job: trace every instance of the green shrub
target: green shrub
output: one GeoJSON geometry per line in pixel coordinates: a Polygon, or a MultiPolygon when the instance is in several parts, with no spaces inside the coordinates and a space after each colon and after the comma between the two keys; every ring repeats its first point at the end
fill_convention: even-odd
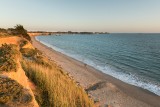
{"type": "Polygon", "coordinates": [[[41,65],[44,66],[51,68],[52,68],[52,66],[48,60],[46,59],[41,55],[42,56],[37,56],[33,58],[33,61],[36,62],[36,63],[41,65]]]}
{"type": "Polygon", "coordinates": [[[39,50],[35,49],[25,48],[21,48],[20,51],[21,52],[23,56],[28,57],[32,57],[32,58],[39,54],[41,54],[41,53],[39,50]]]}
{"type": "Polygon", "coordinates": [[[15,28],[16,35],[20,35],[25,38],[29,41],[31,41],[31,39],[29,35],[27,34],[27,30],[25,29],[24,28],[22,25],[16,25],[15,28]]]}
{"type": "Polygon", "coordinates": [[[31,59],[33,61],[44,66],[51,68],[52,67],[48,60],[44,57],[40,51],[36,49],[24,48],[23,47],[20,51],[22,54],[24,56],[31,59]]]}
{"type": "Polygon", "coordinates": [[[3,44],[2,45],[0,48],[0,71],[8,71],[6,72],[11,71],[16,71],[17,70],[16,55],[20,54],[19,53],[17,50],[15,45],[11,45],[3,44]]]}
{"type": "Polygon", "coordinates": [[[25,45],[29,42],[25,40],[21,40],[20,43],[20,47],[26,46],[25,45]]]}
{"type": "Polygon", "coordinates": [[[16,81],[9,78],[4,77],[0,77],[0,104],[4,104],[8,102],[12,102],[17,103],[17,102],[22,103],[28,103],[32,101],[32,96],[28,93],[26,93],[25,89],[18,83],[16,81]]]}

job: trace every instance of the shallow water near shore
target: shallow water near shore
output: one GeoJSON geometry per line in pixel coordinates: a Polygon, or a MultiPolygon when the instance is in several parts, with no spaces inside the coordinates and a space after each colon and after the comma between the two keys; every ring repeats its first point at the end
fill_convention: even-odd
{"type": "Polygon", "coordinates": [[[112,76],[125,82],[148,90],[160,96],[160,34],[103,34],[85,35],[81,35],[75,34],[77,35],[65,35],[57,36],[53,35],[49,36],[37,36],[36,39],[47,46],[52,48],[57,51],[61,52],[67,55],[85,63],[92,66],[97,69],[102,71],[103,72],[112,76]]]}

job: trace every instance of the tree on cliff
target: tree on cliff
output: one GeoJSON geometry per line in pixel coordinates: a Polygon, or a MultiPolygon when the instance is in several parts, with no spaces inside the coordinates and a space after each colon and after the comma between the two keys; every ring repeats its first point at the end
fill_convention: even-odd
{"type": "Polygon", "coordinates": [[[15,26],[15,30],[17,34],[18,35],[19,35],[25,38],[30,41],[31,41],[31,39],[29,35],[27,34],[27,30],[25,29],[24,28],[22,25],[17,25],[15,26]]]}

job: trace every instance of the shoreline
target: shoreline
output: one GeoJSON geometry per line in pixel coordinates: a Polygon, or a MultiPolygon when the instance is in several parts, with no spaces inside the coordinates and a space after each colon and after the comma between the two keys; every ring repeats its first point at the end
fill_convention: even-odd
{"type": "Polygon", "coordinates": [[[79,61],[67,56],[48,47],[36,40],[35,41],[35,37],[31,37],[33,46],[42,51],[44,55],[45,55],[62,67],[62,69],[70,74],[83,88],[87,90],[90,96],[96,101],[97,101],[103,106],[107,104],[112,106],[115,107],[159,107],[160,105],[160,97],[157,95],[147,90],[128,84],[121,81],[109,75],[103,73],[94,68],[79,61]]]}

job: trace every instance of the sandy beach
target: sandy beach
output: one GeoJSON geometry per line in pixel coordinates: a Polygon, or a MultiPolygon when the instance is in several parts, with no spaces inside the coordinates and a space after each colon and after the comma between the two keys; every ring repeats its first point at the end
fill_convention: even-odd
{"type": "Polygon", "coordinates": [[[107,106],[107,104],[111,106],[112,107],[160,107],[160,96],[158,96],[148,91],[138,87],[130,85],[119,80],[106,74],[102,73],[102,72],[97,70],[92,67],[74,59],[65,55],[50,48],[46,46],[35,40],[35,37],[31,37],[33,46],[42,51],[44,55],[45,55],[60,66],[61,66],[64,71],[68,72],[70,76],[86,90],[91,98],[93,98],[97,103],[97,105],[102,105],[100,106],[105,107],[107,106]]]}

